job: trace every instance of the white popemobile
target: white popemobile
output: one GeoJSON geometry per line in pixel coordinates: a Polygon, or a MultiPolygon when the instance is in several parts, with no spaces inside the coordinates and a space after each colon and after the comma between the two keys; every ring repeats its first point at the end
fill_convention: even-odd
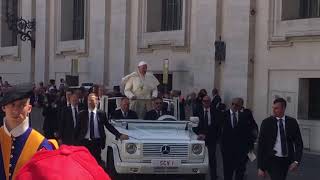
{"type": "MultiPolygon", "coordinates": [[[[106,148],[102,153],[102,157],[106,163],[107,171],[114,177],[123,177],[123,175],[144,175],[151,174],[182,175],[188,179],[203,180],[208,172],[208,154],[204,141],[197,140],[197,135],[193,132],[192,128],[198,125],[199,119],[191,116],[190,121],[185,121],[177,120],[179,116],[178,99],[164,101],[174,106],[174,116],[166,115],[162,116],[157,120],[144,120],[140,119],[134,120],[130,119],[114,120],[110,121],[118,131],[129,136],[129,140],[122,141],[116,140],[113,134],[106,130],[106,148]]],[[[108,108],[108,97],[103,97],[100,108],[107,112],[108,108]]]]}

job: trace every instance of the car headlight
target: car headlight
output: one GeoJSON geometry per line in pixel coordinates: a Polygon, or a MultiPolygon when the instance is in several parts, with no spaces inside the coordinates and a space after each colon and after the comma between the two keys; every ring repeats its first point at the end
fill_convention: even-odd
{"type": "Polygon", "coordinates": [[[196,155],[198,155],[202,153],[203,149],[203,148],[201,144],[193,144],[192,147],[192,153],[196,155]]]}
{"type": "Polygon", "coordinates": [[[133,143],[128,143],[127,145],[126,143],[125,149],[126,147],[126,151],[128,154],[132,154],[136,153],[137,149],[137,145],[133,143]]]}

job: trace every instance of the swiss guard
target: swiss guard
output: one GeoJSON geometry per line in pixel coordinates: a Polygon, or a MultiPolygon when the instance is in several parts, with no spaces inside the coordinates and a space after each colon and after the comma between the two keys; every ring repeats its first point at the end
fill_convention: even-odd
{"type": "Polygon", "coordinates": [[[33,107],[30,104],[30,97],[32,94],[32,84],[19,84],[9,89],[0,100],[0,106],[5,114],[3,121],[3,125],[0,129],[0,151],[1,149],[0,158],[0,180],[14,180],[16,175],[21,167],[30,160],[33,155],[38,151],[42,149],[51,150],[57,149],[59,144],[54,140],[48,140],[38,132],[29,126],[29,115],[33,107]]]}

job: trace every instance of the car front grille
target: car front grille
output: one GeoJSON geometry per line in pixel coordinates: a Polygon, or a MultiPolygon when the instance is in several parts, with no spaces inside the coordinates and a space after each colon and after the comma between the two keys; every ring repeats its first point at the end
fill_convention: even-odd
{"type": "Polygon", "coordinates": [[[144,144],[143,145],[143,158],[144,160],[159,159],[168,159],[168,158],[172,159],[176,159],[187,160],[188,158],[189,147],[188,144],[180,144],[166,143],[168,144],[160,143],[146,143],[144,144]],[[169,153],[163,153],[163,151],[162,151],[164,146],[165,146],[169,147],[170,151],[169,153]]]}

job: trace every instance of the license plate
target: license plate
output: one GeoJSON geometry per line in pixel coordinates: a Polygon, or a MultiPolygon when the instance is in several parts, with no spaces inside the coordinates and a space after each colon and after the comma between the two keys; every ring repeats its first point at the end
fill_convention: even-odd
{"type": "Polygon", "coordinates": [[[152,166],[155,167],[179,167],[181,164],[181,160],[152,160],[152,166]]]}

